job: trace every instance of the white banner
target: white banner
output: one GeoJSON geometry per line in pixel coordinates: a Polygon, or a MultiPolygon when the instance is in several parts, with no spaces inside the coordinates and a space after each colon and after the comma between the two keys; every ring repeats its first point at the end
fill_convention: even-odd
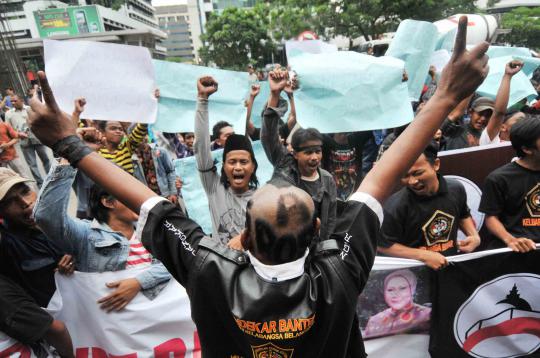
{"type": "Polygon", "coordinates": [[[2,332],[0,332],[0,358],[36,358],[36,356],[30,347],[24,345],[20,343],[8,336],[2,332]]]}
{"type": "Polygon", "coordinates": [[[151,123],[156,121],[158,100],[154,97],[155,83],[155,76],[150,54],[147,48],[142,47],[89,41],[65,41],[43,40],[44,48],[44,57],[47,76],[59,107],[67,113],[72,113],[74,108],[74,100],[78,97],[85,97],[87,102],[82,118],[105,120],[151,123]]]}
{"type": "Polygon", "coordinates": [[[100,308],[96,301],[110,294],[113,290],[106,287],[106,283],[134,277],[139,271],[134,269],[114,272],[96,273],[75,272],[72,276],[56,275],[57,290],[48,307],[49,312],[57,319],[64,321],[70,332],[76,352],[77,358],[114,358],[180,357],[191,358],[200,358],[200,346],[195,326],[191,319],[189,299],[185,290],[173,278],[154,300],[150,300],[140,293],[121,311],[108,313],[100,308]]]}

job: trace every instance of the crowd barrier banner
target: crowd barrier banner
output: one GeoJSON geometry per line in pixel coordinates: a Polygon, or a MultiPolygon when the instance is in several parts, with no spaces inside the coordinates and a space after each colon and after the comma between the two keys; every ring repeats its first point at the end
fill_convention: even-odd
{"type": "Polygon", "coordinates": [[[2,332],[0,332],[0,358],[37,358],[37,357],[31,348],[19,342],[8,336],[2,332]]]}
{"type": "Polygon", "coordinates": [[[449,257],[450,266],[440,271],[432,271],[418,261],[384,257],[377,257],[368,281],[358,301],[357,312],[366,350],[370,358],[386,358],[390,357],[411,358],[435,357],[442,358],[464,358],[468,357],[501,358],[524,356],[538,351],[540,344],[540,271],[538,264],[540,252],[537,244],[537,250],[526,254],[513,253],[507,248],[449,257]]]}
{"type": "MultiPolygon", "coordinates": [[[[523,356],[537,352],[540,345],[540,268],[537,263],[540,258],[539,250],[525,254],[513,253],[507,248],[449,257],[450,266],[440,271],[431,271],[419,261],[385,257],[377,257],[367,283],[357,305],[359,327],[364,338],[367,353],[373,358],[420,358],[432,356],[446,358],[477,357],[494,358],[523,356]]],[[[125,270],[116,272],[94,273],[76,273],[68,277],[57,274],[57,291],[48,308],[55,317],[66,322],[79,357],[151,357],[162,358],[171,356],[200,358],[200,345],[195,327],[190,318],[190,304],[185,290],[173,279],[152,302],[139,293],[123,312],[107,314],[98,307],[96,301],[111,292],[104,285],[109,282],[132,277],[138,270],[125,270]]],[[[8,337],[0,335],[0,352],[10,349],[25,349],[8,337]]]]}
{"type": "Polygon", "coordinates": [[[156,82],[160,92],[158,119],[154,125],[156,130],[173,133],[182,132],[194,132],[194,125],[197,97],[197,79],[203,75],[213,76],[219,85],[218,91],[209,98],[209,110],[210,130],[218,121],[226,121],[232,124],[237,134],[244,134],[246,123],[246,109],[244,105],[244,101],[248,92],[248,82],[247,73],[224,70],[213,68],[157,60],[153,60],[156,76],[156,82]]]}
{"type": "Polygon", "coordinates": [[[76,272],[71,276],[56,275],[57,290],[47,308],[55,318],[65,322],[70,332],[76,352],[77,358],[119,357],[128,358],[162,358],[175,357],[200,358],[200,346],[195,326],[191,319],[189,300],[185,289],[172,278],[165,288],[152,301],[140,292],[121,312],[108,313],[100,308],[97,301],[113,291],[106,287],[106,283],[134,277],[140,270],[134,269],[113,272],[93,273],[76,272]]]}
{"type": "Polygon", "coordinates": [[[391,56],[405,61],[405,69],[408,75],[408,79],[407,83],[409,96],[410,101],[417,101],[421,94],[430,65],[431,58],[436,46],[438,36],[437,27],[431,23],[422,21],[410,20],[404,20],[400,24],[394,37],[390,44],[385,56],[391,56]]]}
{"type": "Polygon", "coordinates": [[[92,41],[64,41],[44,40],[44,57],[47,76],[59,107],[66,113],[72,113],[74,109],[74,100],[78,97],[84,97],[87,102],[82,117],[92,119],[152,123],[156,120],[157,110],[157,100],[154,94],[155,88],[155,79],[154,70],[148,50],[142,47],[104,43],[92,41]]]}
{"type": "MultiPolygon", "coordinates": [[[[516,58],[510,56],[501,56],[489,60],[489,74],[477,91],[480,95],[489,97],[495,99],[503,76],[505,72],[506,64],[516,58]]],[[[512,77],[509,101],[508,102],[508,107],[512,106],[518,102],[526,98],[529,102],[536,99],[537,93],[530,81],[527,75],[524,71],[521,71],[512,77]]],[[[528,61],[527,71],[532,74],[540,62],[535,60],[533,61],[528,61]]]]}
{"type": "Polygon", "coordinates": [[[432,322],[437,322],[436,328],[432,326],[430,348],[431,356],[445,358],[477,357],[492,358],[532,356],[537,357],[540,352],[540,279],[540,252],[537,244],[537,250],[524,254],[510,252],[506,249],[491,251],[500,253],[456,262],[445,269],[437,272],[432,290],[434,299],[433,303],[432,322]]]}
{"type": "MultiPolygon", "coordinates": [[[[175,173],[183,180],[182,194],[189,216],[195,220],[201,227],[205,233],[210,234],[212,231],[212,226],[207,197],[201,182],[199,172],[197,168],[195,156],[174,160],[175,173]]],[[[273,166],[268,160],[260,141],[254,141],[252,145],[258,165],[257,176],[260,186],[264,185],[271,178],[273,171],[273,166]]],[[[221,174],[222,160],[222,150],[212,151],[213,158],[216,164],[217,173],[221,174]]]]}
{"type": "Polygon", "coordinates": [[[304,128],[311,127],[317,128],[323,133],[346,132],[398,127],[409,122],[414,118],[408,95],[407,83],[402,81],[404,62],[389,56],[377,57],[346,51],[340,51],[335,53],[303,54],[292,58],[289,62],[298,75],[300,87],[295,93],[297,116],[299,124],[304,128]]]}

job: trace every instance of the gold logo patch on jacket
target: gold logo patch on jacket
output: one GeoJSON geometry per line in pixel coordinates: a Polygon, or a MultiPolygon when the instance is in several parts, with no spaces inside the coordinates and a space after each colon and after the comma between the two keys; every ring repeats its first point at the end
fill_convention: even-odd
{"type": "Polygon", "coordinates": [[[288,349],[282,348],[277,346],[272,343],[268,343],[263,345],[257,346],[252,346],[253,358],[292,358],[293,356],[294,349],[288,349]]]}

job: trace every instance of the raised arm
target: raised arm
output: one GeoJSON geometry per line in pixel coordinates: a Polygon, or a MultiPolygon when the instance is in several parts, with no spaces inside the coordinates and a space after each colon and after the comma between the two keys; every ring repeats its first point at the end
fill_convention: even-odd
{"type": "Polygon", "coordinates": [[[286,148],[281,143],[279,137],[279,126],[280,114],[278,110],[280,102],[280,94],[287,84],[287,72],[278,69],[269,73],[269,80],[271,93],[267,104],[267,108],[264,111],[261,132],[261,142],[268,159],[273,166],[276,166],[288,153],[286,148]]]}
{"type": "Polygon", "coordinates": [[[258,94],[259,94],[260,90],[260,85],[258,84],[252,84],[251,87],[249,99],[247,101],[246,127],[246,132],[250,137],[254,135],[256,128],[252,120],[251,119],[252,110],[255,99],[258,94]]]}
{"type": "Polygon", "coordinates": [[[58,246],[67,253],[75,255],[79,252],[78,248],[81,241],[85,241],[90,233],[89,226],[81,222],[81,220],[72,218],[68,214],[68,209],[70,193],[71,189],[77,170],[69,165],[55,163],[48,175],[40,191],[39,198],[34,208],[34,217],[37,224],[46,236],[58,246]]]}
{"type": "Polygon", "coordinates": [[[505,71],[498,90],[492,115],[485,129],[490,140],[493,140],[499,133],[501,128],[508,104],[509,98],[511,81],[512,77],[520,71],[523,66],[523,62],[516,60],[506,63],[505,71]]]}
{"type": "Polygon", "coordinates": [[[481,44],[470,51],[466,50],[467,17],[462,16],[459,21],[457,37],[452,58],[443,71],[438,87],[434,95],[427,103],[421,112],[401,135],[384,154],[381,159],[368,174],[357,191],[367,193],[382,203],[391,193],[395,185],[406,170],[412,165],[428,144],[439,127],[450,111],[454,108],[464,99],[471,95],[483,81],[488,72],[488,59],[485,54],[489,46],[486,42],[481,44]]]}
{"type": "Polygon", "coordinates": [[[86,104],[86,99],[82,97],[80,97],[74,100],[74,109],[72,114],[72,118],[73,122],[77,128],[79,125],[80,120],[80,116],[83,112],[86,104]]]}
{"type": "Polygon", "coordinates": [[[198,98],[195,122],[195,132],[194,153],[197,163],[197,167],[199,171],[201,180],[207,194],[214,191],[219,182],[219,175],[215,169],[215,165],[210,148],[209,131],[208,104],[209,96],[218,91],[218,83],[211,77],[207,76],[199,78],[197,84],[198,94],[198,98]]]}

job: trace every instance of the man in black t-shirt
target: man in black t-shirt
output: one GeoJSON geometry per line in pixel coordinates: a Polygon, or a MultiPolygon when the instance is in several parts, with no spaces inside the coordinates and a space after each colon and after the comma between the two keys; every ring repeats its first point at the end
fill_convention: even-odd
{"type": "Polygon", "coordinates": [[[476,229],[467,204],[467,198],[465,190],[461,183],[452,179],[447,179],[437,174],[440,164],[437,154],[438,145],[432,142],[424,151],[402,179],[403,188],[391,196],[384,206],[385,219],[382,228],[382,239],[379,243],[379,251],[388,255],[419,260],[434,269],[439,269],[448,264],[444,256],[456,255],[458,251],[465,252],[472,252],[480,243],[480,238],[476,229]],[[458,242],[457,237],[458,227],[466,234],[467,238],[458,242]]]}
{"type": "Polygon", "coordinates": [[[0,331],[6,334],[12,338],[24,344],[32,347],[38,356],[42,356],[47,352],[41,352],[40,341],[45,340],[50,344],[55,347],[61,358],[69,358],[74,357],[73,352],[73,347],[70,335],[65,325],[62,321],[56,320],[36,303],[21,287],[7,277],[0,274],[0,331]]]}
{"type": "MultiPolygon", "coordinates": [[[[268,184],[255,193],[247,208],[246,227],[240,238],[245,252],[234,250],[206,237],[198,225],[172,204],[154,193],[130,175],[89,149],[76,137],[74,124],[58,107],[44,73],[38,72],[46,103],[33,99],[30,123],[33,131],[43,143],[54,147],[58,155],[63,156],[116,198],[135,211],[141,213],[138,229],[145,247],[164,264],[174,277],[186,287],[191,303],[192,316],[197,326],[203,355],[210,358],[235,356],[254,357],[274,356],[287,357],[365,357],[358,325],[354,321],[357,299],[365,284],[374,261],[379,228],[383,218],[381,203],[388,197],[399,178],[421,153],[453,106],[475,90],[487,74],[487,43],[480,44],[470,52],[466,50],[467,17],[461,17],[452,58],[442,74],[437,91],[421,113],[364,179],[357,192],[348,200],[345,214],[340,218],[330,240],[314,243],[314,237],[321,224],[314,215],[315,207],[308,194],[294,186],[280,187],[268,184]]],[[[279,69],[269,74],[270,94],[268,108],[274,107],[287,81],[287,72],[279,69]]]]}
{"type": "Polygon", "coordinates": [[[365,132],[343,133],[337,133],[329,135],[323,135],[323,144],[322,167],[332,175],[336,184],[337,194],[337,199],[343,201],[347,200],[350,195],[358,188],[362,179],[362,153],[364,145],[372,136],[371,130],[365,132]]]}
{"type": "Polygon", "coordinates": [[[485,182],[483,193],[479,210],[486,214],[486,226],[494,236],[502,241],[495,240],[488,245],[494,248],[506,245],[513,250],[519,252],[527,252],[535,249],[535,243],[540,243],[540,118],[532,115],[511,126],[510,137],[512,145],[516,151],[519,159],[503,166],[490,173],[485,182]]]}

